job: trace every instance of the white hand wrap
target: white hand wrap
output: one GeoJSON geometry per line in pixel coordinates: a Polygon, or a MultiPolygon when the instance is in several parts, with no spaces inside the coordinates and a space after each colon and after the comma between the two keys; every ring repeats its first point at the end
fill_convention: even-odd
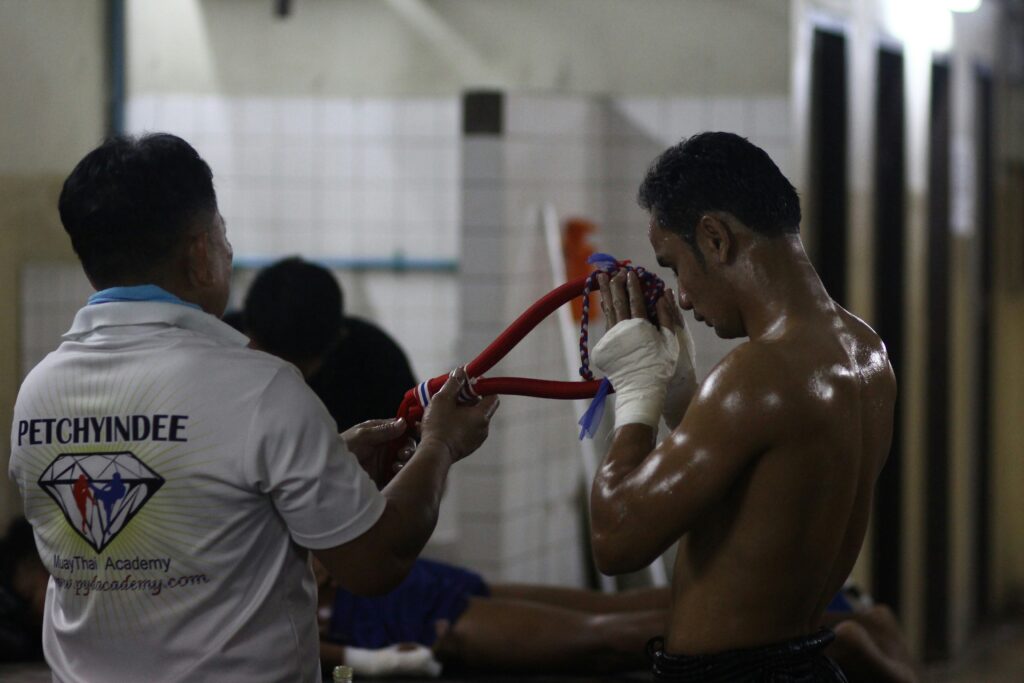
{"type": "Polygon", "coordinates": [[[695,352],[692,338],[688,331],[685,327],[679,327],[676,332],[676,336],[679,346],[679,350],[674,373],[669,382],[662,415],[668,428],[673,431],[679,424],[696,390],[697,386],[695,367],[695,352]]]}
{"type": "Polygon", "coordinates": [[[431,650],[421,645],[414,645],[394,645],[374,650],[346,646],[344,653],[345,664],[351,667],[358,676],[375,677],[400,676],[416,676],[439,677],[443,666],[435,659],[431,650]]]}
{"type": "Polygon", "coordinates": [[[671,331],[658,328],[645,319],[631,319],[617,323],[604,335],[591,354],[593,364],[609,378],[615,391],[615,428],[632,423],[642,423],[657,429],[669,381],[675,370],[679,353],[679,341],[671,331]]]}

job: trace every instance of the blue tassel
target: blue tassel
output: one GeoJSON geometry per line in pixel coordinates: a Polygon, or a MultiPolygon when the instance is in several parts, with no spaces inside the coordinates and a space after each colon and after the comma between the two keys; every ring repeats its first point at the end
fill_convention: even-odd
{"type": "Polygon", "coordinates": [[[617,259],[609,254],[597,252],[593,254],[589,257],[587,262],[590,264],[595,265],[599,268],[606,271],[613,269],[617,264],[617,259]]]}
{"type": "Polygon", "coordinates": [[[607,396],[612,387],[610,381],[605,377],[601,382],[595,395],[587,410],[577,423],[582,427],[579,437],[580,441],[585,437],[593,438],[600,423],[603,416],[607,396]]]}

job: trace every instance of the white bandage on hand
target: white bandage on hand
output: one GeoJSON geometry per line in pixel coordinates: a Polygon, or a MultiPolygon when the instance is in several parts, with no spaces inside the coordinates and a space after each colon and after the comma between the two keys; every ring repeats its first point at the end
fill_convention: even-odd
{"type": "Polygon", "coordinates": [[[695,351],[692,338],[685,326],[678,326],[676,332],[676,336],[679,346],[679,350],[674,373],[668,384],[662,415],[668,428],[673,431],[680,423],[697,388],[697,384],[695,368],[695,351]]]}
{"type": "Polygon", "coordinates": [[[434,657],[430,649],[418,644],[398,644],[379,649],[365,649],[346,646],[344,652],[345,665],[351,666],[356,674],[368,677],[415,676],[438,677],[442,670],[442,666],[434,657]]]}
{"type": "Polygon", "coordinates": [[[656,429],[662,410],[669,381],[675,371],[679,354],[679,340],[670,330],[658,328],[645,319],[635,318],[620,322],[611,327],[595,347],[591,355],[593,364],[610,380],[615,391],[615,428],[632,423],[641,423],[656,429]]]}

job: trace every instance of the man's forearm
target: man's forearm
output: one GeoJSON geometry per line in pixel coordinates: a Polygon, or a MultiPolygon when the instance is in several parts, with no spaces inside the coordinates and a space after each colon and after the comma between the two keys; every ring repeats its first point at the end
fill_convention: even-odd
{"type": "Polygon", "coordinates": [[[606,573],[620,573],[622,557],[629,554],[630,539],[636,537],[628,526],[628,515],[637,491],[635,476],[654,446],[655,432],[653,428],[642,424],[627,424],[616,430],[609,450],[595,477],[592,490],[591,511],[592,545],[599,568],[606,573]]]}
{"type": "Polygon", "coordinates": [[[426,439],[420,443],[414,455],[382,492],[388,500],[388,505],[401,517],[393,541],[393,550],[397,558],[412,560],[418,555],[432,534],[437,521],[447,475],[455,459],[448,446],[438,439],[426,439]]]}

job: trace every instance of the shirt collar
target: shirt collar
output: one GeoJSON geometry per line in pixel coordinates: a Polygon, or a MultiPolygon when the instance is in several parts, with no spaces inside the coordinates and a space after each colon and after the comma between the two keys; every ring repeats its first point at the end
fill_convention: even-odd
{"type": "Polygon", "coordinates": [[[230,345],[243,346],[249,344],[249,339],[226,323],[196,307],[171,302],[167,300],[114,300],[104,303],[90,303],[78,311],[71,328],[62,337],[68,341],[79,341],[102,328],[154,324],[190,330],[230,345]]]}
{"type": "Polygon", "coordinates": [[[151,284],[113,287],[98,291],[88,298],[87,305],[93,305],[103,303],[131,301],[163,301],[192,307],[197,310],[201,310],[200,306],[183,300],[159,286],[151,284]]]}

